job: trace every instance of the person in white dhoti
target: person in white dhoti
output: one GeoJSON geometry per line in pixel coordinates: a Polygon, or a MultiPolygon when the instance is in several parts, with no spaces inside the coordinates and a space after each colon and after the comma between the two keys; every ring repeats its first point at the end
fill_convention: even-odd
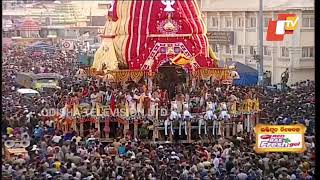
{"type": "Polygon", "coordinates": [[[204,119],[203,121],[199,122],[199,136],[201,133],[201,125],[204,125],[205,127],[205,134],[207,134],[207,126],[208,122],[213,122],[213,134],[214,136],[217,132],[218,123],[217,122],[217,117],[214,113],[213,108],[214,110],[213,106],[214,106],[212,102],[207,102],[207,106],[206,110],[207,110],[205,114],[204,119]]]}
{"type": "Polygon", "coordinates": [[[180,113],[182,113],[184,111],[183,107],[185,106],[183,106],[185,99],[184,95],[181,93],[179,93],[176,97],[177,108],[177,112],[180,113]]]}
{"type": "Polygon", "coordinates": [[[211,110],[214,114],[216,112],[217,106],[217,102],[215,101],[211,101],[211,106],[210,104],[211,108],[211,110]]]}
{"type": "Polygon", "coordinates": [[[187,124],[188,124],[187,122],[191,120],[192,117],[191,114],[188,109],[188,104],[186,103],[184,103],[184,109],[185,109],[183,113],[183,119],[179,121],[179,136],[181,136],[181,128],[184,127],[185,135],[187,135],[187,124]]]}
{"type": "Polygon", "coordinates": [[[242,122],[238,122],[237,127],[237,131],[235,132],[239,133],[243,133],[243,126],[242,122]]]}
{"type": "Polygon", "coordinates": [[[173,135],[173,125],[171,119],[170,121],[170,117],[166,119],[164,123],[165,129],[165,136],[169,135],[168,134],[168,126],[170,126],[170,130],[172,135],[173,135]]]}
{"type": "Polygon", "coordinates": [[[155,92],[151,94],[151,93],[149,94],[151,99],[150,110],[151,116],[154,117],[156,116],[156,108],[158,105],[160,101],[160,96],[159,91],[161,90],[159,90],[155,91],[155,92]]]}
{"type": "Polygon", "coordinates": [[[220,107],[221,111],[219,117],[220,120],[229,120],[230,118],[230,114],[228,113],[227,106],[225,102],[224,102],[220,104],[220,107]]]}
{"type": "Polygon", "coordinates": [[[133,98],[133,93],[127,93],[126,96],[126,100],[128,104],[129,114],[129,116],[132,116],[136,114],[136,110],[135,101],[133,98]]]}
{"type": "Polygon", "coordinates": [[[178,121],[180,117],[180,116],[177,112],[177,105],[175,104],[173,104],[171,113],[170,114],[169,118],[166,119],[164,123],[165,127],[165,136],[169,135],[168,134],[168,126],[170,126],[171,133],[172,135],[174,134],[173,127],[173,123],[174,121],[178,121]]]}
{"type": "Polygon", "coordinates": [[[135,97],[137,100],[137,113],[141,116],[145,115],[144,114],[144,107],[143,109],[144,105],[143,107],[144,99],[144,93],[141,93],[141,94],[138,92],[137,91],[135,97]]]}
{"type": "Polygon", "coordinates": [[[230,117],[231,119],[229,112],[228,114],[227,105],[225,102],[222,102],[220,105],[221,112],[220,113],[218,119],[219,120],[218,125],[218,135],[221,135],[222,132],[224,132],[224,130],[222,126],[221,125],[222,121],[226,121],[230,120],[230,117]]]}

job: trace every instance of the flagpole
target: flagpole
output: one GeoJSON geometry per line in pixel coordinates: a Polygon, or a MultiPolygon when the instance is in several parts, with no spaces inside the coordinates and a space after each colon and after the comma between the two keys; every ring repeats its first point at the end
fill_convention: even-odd
{"type": "Polygon", "coordinates": [[[258,84],[261,85],[263,85],[263,0],[259,0],[259,56],[258,60],[259,68],[258,70],[259,74],[258,84]]]}

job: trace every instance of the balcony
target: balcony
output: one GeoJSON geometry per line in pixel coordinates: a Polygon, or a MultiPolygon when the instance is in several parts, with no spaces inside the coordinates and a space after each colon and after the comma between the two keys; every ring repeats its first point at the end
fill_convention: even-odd
{"type": "Polygon", "coordinates": [[[295,68],[297,69],[311,69],[315,68],[315,59],[313,58],[300,58],[299,65],[299,66],[295,68]]]}

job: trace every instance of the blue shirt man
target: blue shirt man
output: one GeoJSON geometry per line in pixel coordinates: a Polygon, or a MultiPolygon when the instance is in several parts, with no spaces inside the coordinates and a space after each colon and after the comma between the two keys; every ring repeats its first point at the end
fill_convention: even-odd
{"type": "Polygon", "coordinates": [[[40,139],[41,139],[41,138],[43,135],[43,129],[40,127],[39,126],[38,124],[34,130],[34,134],[35,138],[40,139]]]}
{"type": "Polygon", "coordinates": [[[120,155],[125,155],[126,151],[126,148],[124,142],[118,149],[119,156],[120,155]]]}

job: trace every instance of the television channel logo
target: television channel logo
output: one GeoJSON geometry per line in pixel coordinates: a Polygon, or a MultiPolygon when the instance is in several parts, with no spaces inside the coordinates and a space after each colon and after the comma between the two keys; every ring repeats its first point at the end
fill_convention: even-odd
{"type": "Polygon", "coordinates": [[[299,17],[294,14],[279,14],[278,17],[278,19],[273,21],[269,21],[267,35],[266,40],[269,41],[283,41],[285,33],[286,34],[293,34],[294,30],[296,30],[298,26],[298,21],[299,17]]]}

